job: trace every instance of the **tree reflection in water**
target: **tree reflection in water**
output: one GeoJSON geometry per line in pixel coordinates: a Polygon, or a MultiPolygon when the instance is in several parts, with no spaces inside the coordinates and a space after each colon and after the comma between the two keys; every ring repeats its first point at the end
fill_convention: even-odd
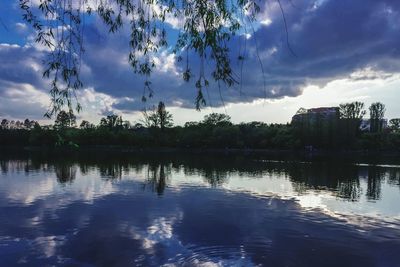
{"type": "Polygon", "coordinates": [[[379,168],[375,166],[373,166],[369,168],[368,173],[368,185],[366,195],[369,200],[379,200],[381,197],[381,189],[382,183],[386,175],[386,171],[379,168]]]}
{"type": "Polygon", "coordinates": [[[62,184],[71,183],[75,180],[76,176],[77,167],[74,165],[66,163],[61,163],[63,164],[55,164],[54,166],[55,174],[57,178],[57,181],[62,184]]]}
{"type": "Polygon", "coordinates": [[[101,177],[107,179],[121,179],[124,169],[122,165],[118,163],[113,163],[111,164],[106,164],[98,166],[98,167],[100,174],[101,177]]]}
{"type": "Polygon", "coordinates": [[[400,189],[400,169],[398,168],[392,168],[388,170],[389,178],[389,182],[390,184],[399,186],[400,189]]]}
{"type": "Polygon", "coordinates": [[[294,163],[288,169],[289,177],[293,184],[295,191],[300,194],[304,194],[309,190],[325,190],[332,191],[337,197],[349,200],[350,201],[358,201],[361,195],[360,178],[360,170],[359,166],[348,164],[339,165],[331,163],[298,164],[294,163]]]}
{"type": "Polygon", "coordinates": [[[162,162],[159,164],[155,164],[153,163],[149,164],[147,169],[146,176],[146,181],[143,186],[144,189],[149,188],[154,192],[156,192],[159,196],[163,195],[168,180],[171,174],[171,166],[162,162]]]}
{"type": "Polygon", "coordinates": [[[201,176],[211,187],[217,187],[229,182],[231,176],[235,176],[258,179],[268,177],[274,177],[290,181],[294,191],[298,194],[305,194],[310,190],[328,191],[333,195],[339,198],[350,201],[359,201],[364,194],[368,200],[376,201],[382,198],[382,184],[386,182],[393,186],[400,186],[400,168],[395,165],[390,167],[370,165],[362,166],[356,164],[333,161],[306,162],[298,160],[267,161],[257,158],[238,156],[230,156],[182,154],[165,154],[161,155],[149,154],[121,154],[109,155],[100,153],[95,156],[82,155],[67,157],[62,155],[46,156],[28,155],[24,157],[17,157],[14,161],[0,159],[0,168],[3,173],[18,171],[33,171],[50,172],[54,169],[57,180],[63,184],[74,182],[78,168],[82,176],[97,171],[102,178],[107,180],[121,179],[124,174],[137,176],[144,173],[145,177],[144,189],[150,189],[159,195],[163,194],[174,173],[182,172],[185,176],[201,176]],[[361,186],[361,181],[366,181],[366,187],[363,193],[361,186]]]}

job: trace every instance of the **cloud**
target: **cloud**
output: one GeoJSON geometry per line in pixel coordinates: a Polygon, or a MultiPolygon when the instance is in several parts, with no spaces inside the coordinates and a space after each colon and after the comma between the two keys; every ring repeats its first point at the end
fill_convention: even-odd
{"type": "Polygon", "coordinates": [[[40,61],[42,54],[34,48],[28,46],[22,47],[18,45],[0,44],[0,57],[1,61],[0,68],[0,116],[12,119],[21,119],[29,117],[31,119],[41,120],[50,103],[50,99],[47,92],[48,86],[47,81],[42,78],[42,66],[40,61]]]}
{"type": "Polygon", "coordinates": [[[28,118],[38,120],[43,120],[43,116],[47,109],[49,105],[49,98],[47,94],[37,90],[29,84],[19,84],[7,83],[0,80],[0,88],[3,88],[0,92],[0,116],[4,118],[11,119],[21,119],[28,118]]]}
{"type": "Polygon", "coordinates": [[[15,23],[15,28],[18,33],[24,33],[26,32],[28,28],[26,24],[25,23],[17,22],[19,23],[15,23]]]}
{"type": "MultiPolygon", "coordinates": [[[[260,78],[253,73],[259,68],[255,57],[260,56],[265,72],[267,87],[267,99],[286,95],[291,97],[302,93],[301,89],[308,85],[316,85],[322,87],[331,81],[348,77],[351,73],[366,69],[382,73],[399,72],[400,68],[399,58],[400,52],[396,44],[400,43],[400,33],[391,22],[400,20],[399,5],[396,1],[353,1],[349,2],[331,1],[298,1],[294,7],[288,3],[283,6],[288,27],[289,43],[296,56],[292,55],[286,42],[286,35],[282,15],[276,4],[271,6],[265,6],[264,16],[270,18],[271,22],[267,27],[261,27],[252,36],[249,41],[250,46],[248,50],[249,58],[244,69],[245,83],[252,87],[260,86],[260,78]],[[278,91],[278,94],[270,94],[274,91],[278,91]],[[267,51],[275,51],[268,55],[267,51]],[[257,40],[258,47],[254,46],[257,40]]],[[[246,88],[246,92],[253,89],[246,88]]]]}
{"type": "MultiPolygon", "coordinates": [[[[234,38],[230,45],[232,53],[231,63],[237,75],[242,77],[242,85],[231,88],[221,87],[222,101],[217,84],[212,82],[209,89],[204,92],[207,102],[214,106],[220,106],[224,103],[252,102],[260,98],[275,99],[287,96],[295,97],[301,94],[306,86],[315,85],[322,87],[333,80],[349,77],[352,73],[369,70],[381,73],[396,72],[400,71],[399,51],[396,45],[400,42],[400,33],[392,23],[399,20],[399,4],[390,0],[378,2],[374,1],[365,2],[357,1],[348,2],[326,1],[298,1],[294,7],[288,3],[282,5],[288,25],[289,43],[296,55],[292,55],[286,43],[286,36],[281,12],[276,3],[263,6],[260,19],[261,23],[247,42],[246,59],[242,71],[236,57],[239,53],[239,42],[243,46],[244,36],[234,38]]],[[[84,60],[91,69],[91,76],[88,81],[97,91],[117,97],[126,97],[130,100],[122,100],[112,106],[116,109],[137,110],[144,108],[140,100],[143,93],[144,78],[133,74],[127,63],[127,31],[110,37],[102,35],[99,30],[92,30],[87,43],[89,48],[84,60]],[[104,40],[99,42],[99,38],[104,40]]],[[[166,50],[155,55],[155,60],[159,67],[151,77],[152,86],[155,91],[155,96],[150,105],[162,100],[171,106],[189,107],[193,108],[196,91],[193,83],[183,83],[179,74],[184,67],[184,63],[177,62],[174,56],[166,50]]],[[[189,54],[193,74],[198,75],[200,61],[194,54],[189,54]]],[[[213,62],[207,62],[206,73],[210,74],[213,62]]]]}
{"type": "Polygon", "coordinates": [[[36,87],[41,87],[45,85],[45,82],[42,78],[42,66],[41,61],[43,58],[43,54],[34,48],[29,46],[23,46],[2,43],[0,46],[0,57],[1,61],[0,68],[0,80],[8,81],[15,83],[27,83],[32,85],[36,87]]]}
{"type": "MultiPolygon", "coordinates": [[[[211,81],[210,87],[203,92],[208,105],[216,107],[233,103],[252,103],[260,99],[280,99],[286,97],[295,97],[301,95],[307,86],[317,86],[321,88],[333,81],[343,79],[363,80],[376,78],[385,79],[400,72],[400,2],[393,0],[376,1],[372,0],[337,1],[329,0],[311,1],[301,0],[294,3],[287,1],[281,1],[287,24],[289,43],[295,55],[289,50],[282,14],[277,2],[266,1],[262,4],[258,22],[253,25],[254,33],[251,26],[247,24],[248,36],[240,35],[234,37],[229,44],[231,51],[231,62],[238,80],[242,80],[242,84],[229,88],[211,81]],[[243,52],[246,57],[242,69],[237,57],[243,52]]],[[[82,76],[85,87],[79,95],[84,107],[99,114],[139,111],[146,106],[156,105],[158,101],[164,101],[166,105],[184,108],[193,108],[197,92],[194,82],[200,71],[200,60],[194,53],[189,54],[189,63],[195,76],[189,84],[182,81],[181,74],[187,61],[179,62],[171,52],[171,46],[159,51],[151,56],[157,65],[150,79],[154,97],[144,104],[141,100],[144,90],[145,77],[134,74],[128,63],[129,43],[129,27],[125,27],[117,34],[109,34],[107,29],[97,17],[85,25],[85,45],[86,51],[82,59],[82,76]]],[[[33,45],[24,47],[0,44],[0,78],[1,84],[0,95],[6,100],[8,89],[4,87],[7,82],[19,86],[21,91],[24,83],[38,91],[46,93],[49,87],[41,77],[43,52],[33,45]]],[[[166,27],[170,36],[169,45],[173,45],[172,41],[178,32],[179,22],[176,18],[171,18],[166,27]]],[[[205,64],[205,71],[210,80],[213,62],[208,60],[205,64]]],[[[14,112],[11,107],[4,108],[7,103],[3,102],[0,113],[10,114],[14,112]]]]}

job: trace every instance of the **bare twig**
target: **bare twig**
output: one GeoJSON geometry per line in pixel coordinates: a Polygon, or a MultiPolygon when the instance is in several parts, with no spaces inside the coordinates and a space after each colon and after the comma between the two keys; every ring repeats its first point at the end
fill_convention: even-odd
{"type": "Polygon", "coordinates": [[[0,19],[0,24],[4,27],[7,32],[9,32],[9,29],[8,28],[1,18],[0,19]]]}
{"type": "Polygon", "coordinates": [[[278,3],[282,16],[284,23],[285,30],[286,36],[286,40],[287,46],[289,50],[292,54],[293,56],[297,57],[297,56],[294,52],[290,45],[289,38],[288,28],[287,23],[286,17],[280,0],[276,0],[278,3]]]}

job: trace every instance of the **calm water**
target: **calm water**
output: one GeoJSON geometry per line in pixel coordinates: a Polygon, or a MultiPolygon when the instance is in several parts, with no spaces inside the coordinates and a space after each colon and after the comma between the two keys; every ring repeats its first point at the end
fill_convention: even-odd
{"type": "Polygon", "coordinates": [[[31,266],[278,266],[400,266],[400,166],[393,163],[365,164],[361,161],[346,162],[290,160],[270,160],[260,157],[173,155],[100,155],[80,156],[6,155],[0,155],[0,266],[24,265],[31,266]]]}

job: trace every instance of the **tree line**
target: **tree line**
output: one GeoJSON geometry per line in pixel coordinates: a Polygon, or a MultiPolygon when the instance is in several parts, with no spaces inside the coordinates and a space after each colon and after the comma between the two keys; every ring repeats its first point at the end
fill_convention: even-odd
{"type": "Polygon", "coordinates": [[[361,131],[360,125],[366,113],[363,102],[356,102],[341,104],[338,108],[338,113],[328,118],[320,114],[309,116],[306,109],[300,109],[296,115],[301,115],[299,119],[286,124],[269,124],[256,121],[236,124],[232,123],[230,116],[226,114],[214,113],[207,115],[200,121],[193,121],[187,122],[182,126],[174,126],[172,114],[166,110],[164,103],[160,102],[156,108],[142,112],[143,118],[139,122],[132,124],[118,115],[109,115],[101,119],[97,125],[83,119],[78,127],[75,115],[71,112],[62,111],[58,113],[53,125],[47,126],[42,126],[35,121],[27,119],[22,123],[11,123],[5,119],[1,120],[0,135],[0,145],[9,146],[79,147],[90,146],[116,146],[146,148],[171,147],[175,148],[222,149],[228,148],[237,149],[265,149],[296,150],[310,147],[324,149],[340,149],[397,150],[400,146],[400,119],[392,119],[389,123],[389,127],[385,128],[383,122],[385,107],[382,103],[373,103],[369,109],[370,113],[370,131],[361,131]]]}
{"type": "Polygon", "coordinates": [[[364,103],[356,101],[354,102],[340,104],[338,108],[330,108],[329,113],[325,112],[314,112],[301,108],[296,114],[292,122],[292,126],[296,136],[301,139],[303,145],[319,148],[330,148],[359,149],[363,148],[370,149],[378,149],[382,147],[387,148],[396,144],[400,130],[400,119],[391,119],[388,123],[385,117],[386,108],[383,103],[377,102],[371,104],[368,109],[369,113],[369,119],[363,119],[367,112],[364,107],[364,103]]]}

